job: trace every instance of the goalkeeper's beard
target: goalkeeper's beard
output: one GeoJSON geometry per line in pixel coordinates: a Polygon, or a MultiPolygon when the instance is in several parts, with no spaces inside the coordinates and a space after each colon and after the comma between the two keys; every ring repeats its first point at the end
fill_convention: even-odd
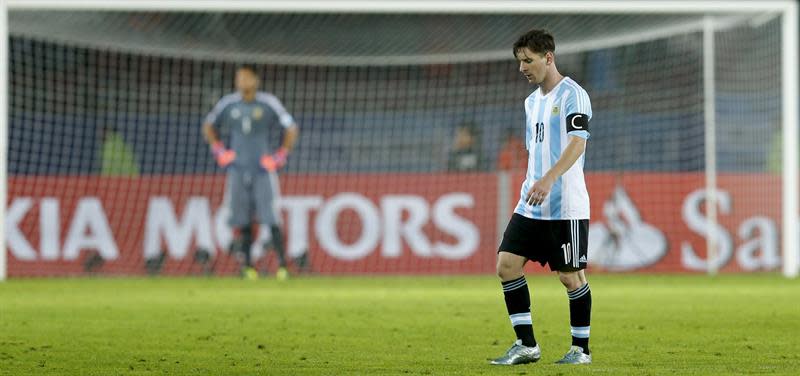
{"type": "Polygon", "coordinates": [[[240,89],[239,91],[242,97],[245,101],[249,102],[255,99],[256,89],[254,88],[252,89],[240,89]]]}

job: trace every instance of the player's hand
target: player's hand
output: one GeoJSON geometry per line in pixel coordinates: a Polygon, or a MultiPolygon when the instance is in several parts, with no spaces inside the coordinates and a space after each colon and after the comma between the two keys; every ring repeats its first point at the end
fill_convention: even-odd
{"type": "Polygon", "coordinates": [[[223,142],[215,142],[211,147],[212,153],[214,156],[217,163],[220,167],[224,168],[231,164],[236,158],[236,154],[234,151],[226,149],[222,143],[223,142]]]}
{"type": "Polygon", "coordinates": [[[260,160],[261,166],[266,170],[270,172],[274,172],[281,168],[286,164],[288,155],[288,149],[281,147],[277,152],[271,155],[263,155],[260,160]]]}
{"type": "Polygon", "coordinates": [[[526,197],[526,201],[528,205],[537,206],[542,204],[552,189],[553,181],[546,176],[541,179],[535,182],[533,186],[529,190],[526,197]]]}

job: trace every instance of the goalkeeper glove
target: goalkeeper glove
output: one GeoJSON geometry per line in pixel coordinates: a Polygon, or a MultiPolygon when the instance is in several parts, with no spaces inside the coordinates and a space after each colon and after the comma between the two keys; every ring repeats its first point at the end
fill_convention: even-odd
{"type": "Polygon", "coordinates": [[[274,172],[282,167],[286,164],[288,155],[288,150],[282,146],[278,151],[271,155],[263,155],[260,160],[261,166],[266,170],[270,172],[274,172]]]}
{"type": "Polygon", "coordinates": [[[216,141],[218,142],[213,143],[211,147],[212,153],[214,156],[218,165],[223,168],[227,167],[230,164],[234,161],[236,157],[236,153],[234,151],[226,149],[221,141],[216,141]]]}

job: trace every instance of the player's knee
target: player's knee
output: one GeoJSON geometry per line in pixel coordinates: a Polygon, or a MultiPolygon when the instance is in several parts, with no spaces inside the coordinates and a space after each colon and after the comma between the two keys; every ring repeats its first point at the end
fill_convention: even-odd
{"type": "Polygon", "coordinates": [[[522,274],[522,268],[518,266],[514,263],[508,260],[502,258],[498,258],[496,269],[497,276],[502,280],[505,281],[515,278],[522,274]]]}
{"type": "Polygon", "coordinates": [[[579,272],[559,272],[559,279],[560,281],[567,289],[569,292],[578,288],[582,285],[580,277],[579,272]]]}

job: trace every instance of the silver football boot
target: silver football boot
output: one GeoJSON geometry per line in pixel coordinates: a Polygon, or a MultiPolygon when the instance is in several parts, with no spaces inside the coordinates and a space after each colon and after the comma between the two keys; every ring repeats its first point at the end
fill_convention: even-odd
{"type": "Polygon", "coordinates": [[[490,364],[495,365],[514,365],[532,363],[537,362],[541,357],[541,351],[538,344],[534,347],[523,346],[521,340],[518,339],[507,351],[504,355],[491,361],[490,364]]]}
{"type": "Polygon", "coordinates": [[[585,354],[582,348],[578,346],[571,346],[570,350],[566,353],[562,359],[556,362],[556,364],[591,364],[592,360],[591,354],[585,354]]]}

